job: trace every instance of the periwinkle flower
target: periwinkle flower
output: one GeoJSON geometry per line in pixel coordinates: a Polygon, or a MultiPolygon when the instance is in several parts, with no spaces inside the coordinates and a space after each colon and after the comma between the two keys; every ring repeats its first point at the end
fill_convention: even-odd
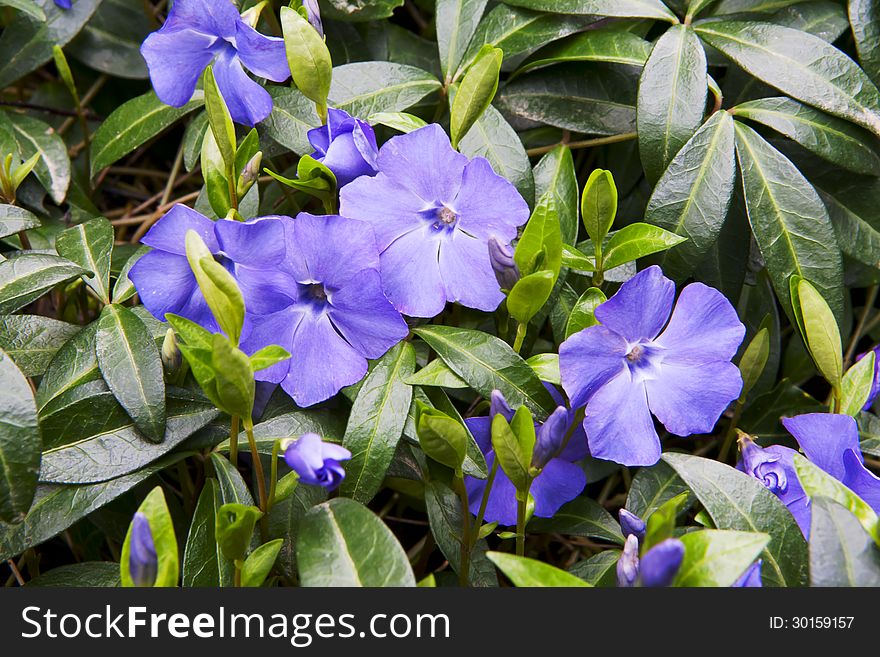
{"type": "Polygon", "coordinates": [[[308,21],[321,36],[324,37],[323,25],[318,0],[303,0],[302,5],[306,11],[308,21]]]}
{"type": "Polygon", "coordinates": [[[431,124],[407,134],[393,137],[379,149],[377,176],[359,178],[341,189],[341,214],[371,223],[376,233],[385,293],[401,313],[415,317],[434,317],[443,310],[447,301],[485,311],[494,311],[504,298],[495,277],[488,251],[488,242],[493,236],[503,243],[509,243],[517,236],[516,228],[528,219],[530,209],[512,184],[494,172],[488,161],[479,157],[470,160],[452,148],[449,138],[439,125],[431,124]]]}
{"type": "Polygon", "coordinates": [[[667,539],[655,545],[639,558],[639,540],[635,534],[629,534],[626,540],[623,551],[617,563],[617,578],[619,587],[632,587],[638,585],[645,587],[666,587],[671,585],[679,571],[685,554],[685,546],[680,540],[673,538],[667,539]]]}
{"type": "Polygon", "coordinates": [[[54,0],[55,5],[62,9],[68,10],[72,8],[72,0],[54,0]]]}
{"type": "Polygon", "coordinates": [[[750,566],[731,587],[736,588],[755,588],[763,586],[761,576],[762,560],[758,560],[750,566]]]}
{"type": "Polygon", "coordinates": [[[494,236],[489,239],[488,246],[490,261],[497,281],[501,289],[510,291],[518,281],[522,277],[514,259],[514,248],[509,244],[503,244],[494,236]]]}
{"type": "Polygon", "coordinates": [[[183,106],[192,98],[200,75],[212,61],[216,82],[234,120],[245,125],[253,126],[266,118],[272,110],[272,99],[267,91],[247,75],[245,68],[260,77],[281,83],[290,76],[283,39],[262,35],[244,21],[233,4],[227,0],[176,0],[164,24],[158,31],[151,33],[141,46],[141,53],[146,61],[156,95],[166,104],[177,107],[183,106]]]}
{"type": "Polygon", "coordinates": [[[378,146],[373,128],[365,121],[352,117],[346,111],[330,108],[328,112],[328,124],[308,131],[308,139],[315,151],[312,156],[331,170],[336,177],[338,187],[341,188],[361,176],[373,176],[377,171],[378,146]]]}
{"type": "Polygon", "coordinates": [[[219,222],[218,229],[224,251],[233,261],[251,267],[236,270],[236,275],[246,299],[252,300],[249,310],[252,327],[243,338],[242,349],[249,354],[272,344],[280,345],[292,353],[292,358],[256,373],[257,380],[278,383],[301,406],[309,406],[330,398],[343,387],[358,382],[367,373],[367,359],[377,359],[408,334],[407,324],[383,294],[374,237],[369,224],[338,216],[315,216],[301,212],[296,218],[263,218],[262,223],[272,222],[273,229],[254,236],[245,236],[245,224],[230,221],[219,222]]]}
{"type": "Polygon", "coordinates": [[[639,572],[639,539],[633,534],[629,534],[626,539],[623,550],[618,560],[616,568],[618,587],[631,587],[635,586],[639,572]]]}
{"type": "Polygon", "coordinates": [[[129,547],[129,572],[135,587],[150,587],[154,586],[158,573],[158,559],[151,530],[148,519],[144,513],[138,511],[133,517],[129,547]]]}
{"type": "Polygon", "coordinates": [[[559,347],[562,384],[574,408],[587,405],[584,424],[592,456],[630,466],[656,464],[662,448],[651,416],[652,412],[670,433],[681,436],[710,432],[729,403],[738,397],[743,383],[739,370],[731,361],[746,332],[730,303],[719,291],[697,282],[684,287],[674,307],[675,286],[657,266],[651,266],[624,283],[613,297],[596,308],[595,317],[601,323],[583,330],[570,337],[559,347]]]}
{"type": "Polygon", "coordinates": [[[865,411],[870,410],[874,401],[880,393],[880,345],[875,345],[870,351],[860,354],[855,359],[859,361],[870,353],[873,352],[875,356],[875,361],[872,385],[866,402],[863,407],[865,411]]]}
{"type": "Polygon", "coordinates": [[[627,510],[622,508],[619,512],[619,520],[622,532],[625,537],[632,535],[640,542],[644,539],[646,532],[646,524],[643,519],[627,510]]]}
{"type": "MultiPolygon", "coordinates": [[[[198,285],[186,256],[185,237],[189,230],[195,231],[202,239],[215,258],[235,277],[247,270],[250,263],[262,269],[264,261],[257,259],[236,263],[229,258],[223,247],[239,253],[248,252],[248,244],[253,241],[266,242],[260,236],[272,232],[272,223],[256,219],[244,223],[222,220],[216,222],[184,205],[176,205],[145,234],[141,242],[153,249],[135,262],[128,275],[135,286],[145,308],[157,319],[164,321],[167,312],[180,315],[216,333],[220,329],[198,285]],[[239,228],[228,233],[222,247],[217,228],[235,223],[239,228]],[[241,244],[235,243],[235,239],[242,240],[241,244]]],[[[247,310],[251,310],[261,302],[244,291],[247,310]]],[[[261,254],[270,262],[274,254],[278,254],[278,244],[261,254]]]]}
{"type": "MultiPolygon", "coordinates": [[[[534,516],[539,517],[552,517],[562,505],[578,496],[587,484],[583,469],[576,463],[587,456],[586,438],[579,427],[574,430],[567,445],[563,446],[564,440],[574,421],[574,414],[560,405],[543,424],[536,424],[536,445],[532,465],[542,469],[532,482],[530,493],[535,503],[534,516]]],[[[489,494],[484,518],[488,522],[497,522],[501,525],[511,526],[516,524],[517,513],[516,488],[499,466],[489,494]]],[[[491,470],[495,457],[491,442],[491,424],[495,414],[500,414],[510,421],[514,413],[500,392],[493,390],[489,416],[467,418],[465,422],[486,458],[487,465],[491,470]]],[[[487,481],[466,476],[465,480],[471,512],[475,515],[479,512],[487,481]]],[[[548,387],[559,404],[563,403],[556,392],[548,387]]]]}
{"type": "Polygon", "coordinates": [[[351,459],[351,452],[340,445],[323,441],[319,435],[312,433],[306,433],[296,440],[292,441],[285,447],[284,458],[290,468],[298,474],[301,482],[309,485],[320,486],[332,491],[339,486],[345,477],[345,471],[340,462],[351,459]]]}

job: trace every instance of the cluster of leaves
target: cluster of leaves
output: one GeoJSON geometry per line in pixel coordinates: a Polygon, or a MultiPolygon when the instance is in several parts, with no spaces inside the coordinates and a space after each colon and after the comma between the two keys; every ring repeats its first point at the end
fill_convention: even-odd
{"type": "MultiPolygon", "coordinates": [[[[150,89],[139,45],[161,23],[160,2],[77,0],[65,11],[49,0],[0,1],[0,197],[0,558],[11,561],[9,583],[26,572],[33,585],[129,584],[130,519],[138,509],[149,518],[159,559],[158,585],[330,585],[499,584],[498,568],[516,586],[612,585],[624,535],[611,512],[623,507],[648,521],[644,549],[674,535],[687,547],[676,585],[730,586],[756,558],[762,559],[764,585],[880,585],[880,525],[871,507],[804,459],[796,464],[814,509],[809,544],[782,503],[758,481],[732,467],[731,438],[737,428],[763,441],[785,443],[780,417],[830,409],[857,417],[869,466],[880,456],[880,419],[861,410],[873,380],[873,356],[851,367],[855,354],[880,340],[880,313],[875,306],[880,280],[880,1],[867,0],[322,0],[327,56],[291,9],[265,8],[259,29],[287,37],[289,58],[322,52],[287,85],[267,85],[275,109],[254,131],[237,134],[208,72],[201,90],[183,108],[165,106],[150,89]],[[237,349],[239,319],[215,337],[180,318],[161,323],[139,306],[127,272],[143,252],[138,240],[175,202],[190,203],[207,217],[285,215],[334,203],[336,180],[312,158],[308,135],[331,105],[378,126],[380,140],[434,121],[446,122],[454,145],[468,157],[483,156],[518,189],[534,211],[515,249],[520,278],[495,316],[453,308],[372,363],[366,378],[326,405],[302,410],[278,389],[251,424],[254,372],[287,356],[276,349],[249,359],[237,349]],[[736,308],[748,332],[738,360],[746,386],[718,435],[679,440],[667,435],[664,461],[634,473],[611,462],[586,459],[587,489],[552,518],[530,518],[525,535],[475,527],[460,498],[461,476],[488,477],[485,460],[463,420],[496,390],[540,421],[556,407],[543,384],[559,384],[558,344],[595,321],[592,310],[636,271],[637,263],[657,263],[678,283],[697,279],[720,289],[736,308]],[[338,498],[278,473],[278,442],[311,431],[352,451],[338,498]],[[237,466],[238,441],[246,441],[259,458],[237,466]],[[533,559],[510,555],[514,538],[533,559]],[[267,470],[272,506],[264,504],[267,470]]],[[[244,315],[221,267],[187,244],[200,284],[220,289],[227,318],[244,315]]],[[[510,431],[511,454],[522,446],[510,431]]]]}

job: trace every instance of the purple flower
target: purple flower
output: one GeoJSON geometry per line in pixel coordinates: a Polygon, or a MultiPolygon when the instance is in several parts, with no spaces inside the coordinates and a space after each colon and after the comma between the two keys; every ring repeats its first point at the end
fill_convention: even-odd
{"type": "Polygon", "coordinates": [[[158,572],[158,559],[149,522],[145,514],[138,511],[134,516],[132,523],[131,534],[129,546],[129,572],[135,587],[152,587],[155,583],[158,572]]]}
{"type": "Polygon", "coordinates": [[[258,76],[277,82],[285,81],[290,76],[283,39],[263,36],[244,22],[233,4],[227,0],[176,0],[162,29],[150,34],[142,45],[141,52],[148,66],[152,83],[157,95],[164,103],[177,107],[183,106],[191,99],[200,75],[212,61],[217,84],[234,121],[251,126],[265,119],[272,110],[272,98],[263,87],[248,77],[243,67],[258,76]]]}
{"type": "Polygon", "coordinates": [[[493,236],[506,245],[516,237],[516,228],[529,218],[528,206],[512,184],[494,172],[488,161],[482,158],[470,160],[452,148],[448,137],[439,125],[432,124],[405,135],[396,136],[381,147],[378,159],[379,173],[374,177],[362,177],[341,189],[341,214],[369,222],[374,226],[379,249],[384,288],[388,297],[403,314],[418,317],[434,317],[442,311],[447,301],[486,311],[494,311],[504,298],[496,280],[488,252],[488,242],[493,236]]]}
{"type": "Polygon", "coordinates": [[[72,8],[72,0],[54,0],[56,6],[62,9],[68,10],[72,8]]]}
{"type": "Polygon", "coordinates": [[[510,291],[518,281],[522,277],[514,259],[514,248],[509,244],[502,244],[493,235],[488,242],[488,248],[490,260],[497,281],[501,289],[510,291]]]}
{"type": "Polygon", "coordinates": [[[324,33],[318,0],[303,0],[302,5],[305,9],[308,17],[308,21],[323,38],[324,33]]]}
{"type": "Polygon", "coordinates": [[[617,565],[618,587],[632,587],[638,584],[645,587],[666,587],[672,584],[681,566],[685,551],[685,546],[680,540],[673,538],[667,539],[654,546],[639,558],[639,540],[634,533],[627,537],[624,548],[617,565]]]}
{"type": "Polygon", "coordinates": [[[321,486],[329,490],[336,489],[345,477],[345,472],[340,462],[351,459],[351,452],[343,447],[333,443],[324,442],[319,435],[312,433],[307,433],[289,444],[285,449],[284,458],[290,468],[298,474],[301,482],[310,485],[321,486]]]}
{"type": "Polygon", "coordinates": [[[871,389],[863,410],[867,411],[871,409],[874,401],[880,392],[880,345],[876,345],[868,352],[860,354],[856,357],[856,361],[859,361],[872,351],[875,356],[874,376],[871,389]]]}
{"type": "MultiPolygon", "coordinates": [[[[560,405],[542,425],[536,425],[537,439],[532,464],[543,469],[533,481],[530,492],[535,502],[534,515],[538,517],[552,517],[562,505],[578,496],[586,486],[586,477],[582,468],[575,463],[587,457],[586,439],[579,427],[574,431],[567,445],[562,449],[564,439],[574,420],[574,414],[560,405]]],[[[490,491],[484,520],[508,526],[515,525],[517,514],[516,489],[503,470],[499,467],[490,491]]],[[[502,414],[509,422],[513,416],[513,411],[499,391],[493,391],[489,416],[469,418],[464,420],[486,458],[488,468],[492,467],[495,457],[491,442],[491,422],[496,414],[502,414]]],[[[487,481],[466,476],[465,480],[471,512],[476,515],[479,511],[487,481]]],[[[558,393],[547,387],[561,404],[558,393]]]]}
{"type": "Polygon", "coordinates": [[[296,219],[278,218],[273,220],[278,229],[250,236],[244,224],[228,221],[218,223],[218,232],[224,251],[234,262],[249,265],[249,269],[236,269],[236,275],[246,299],[254,300],[249,307],[252,326],[242,340],[242,350],[252,354],[267,345],[278,344],[288,350],[293,357],[257,373],[257,380],[278,383],[301,406],[309,406],[332,397],[343,387],[358,382],[367,373],[367,359],[378,358],[408,334],[407,324],[383,294],[377,252],[371,228],[365,223],[338,216],[316,216],[301,212],[296,219]]]}
{"type": "Polygon", "coordinates": [[[804,535],[808,537],[811,517],[809,498],[804,491],[796,474],[792,458],[797,451],[779,444],[763,448],[746,437],[740,439],[742,460],[736,467],[760,481],[785,504],[794,517],[804,535]]]}
{"type": "Polygon", "coordinates": [[[341,188],[360,176],[374,176],[377,171],[378,148],[373,128],[366,122],[351,116],[346,111],[330,108],[328,112],[328,121],[326,125],[308,131],[309,142],[316,149],[312,156],[331,170],[336,176],[338,187],[341,188]]]}
{"type": "Polygon", "coordinates": [[[747,569],[731,587],[742,588],[762,587],[761,570],[762,564],[762,560],[758,560],[747,569]]]}
{"type": "MultiPolygon", "coordinates": [[[[140,242],[154,249],[138,260],[128,274],[134,284],[146,309],[157,319],[164,321],[167,313],[180,315],[216,333],[220,330],[195,279],[186,256],[185,237],[188,230],[197,232],[216,259],[237,278],[252,266],[259,268],[265,277],[264,266],[270,266],[273,259],[277,260],[283,252],[283,242],[273,245],[266,235],[280,237],[284,230],[274,224],[278,218],[256,219],[243,223],[221,220],[216,222],[183,205],[176,205],[146,233],[140,242]],[[270,245],[256,258],[234,263],[224,248],[241,255],[249,250],[248,243],[257,242],[270,245]],[[221,246],[220,228],[234,223],[237,228],[228,231],[221,246]],[[234,239],[241,239],[241,244],[234,243],[234,239]]],[[[243,287],[247,310],[259,309],[262,299],[251,297],[243,287]]]]}
{"type": "Polygon", "coordinates": [[[710,432],[722,413],[741,391],[742,381],[739,370],[731,361],[746,331],[728,300],[718,291],[699,283],[692,283],[683,289],[673,310],[675,286],[657,266],[651,266],[627,281],[611,299],[597,307],[595,316],[602,324],[587,328],[570,337],[560,346],[560,365],[562,384],[574,408],[587,405],[584,424],[592,456],[626,465],[651,465],[658,461],[662,450],[651,416],[652,411],[670,433],[681,436],[710,432]]]}
{"type": "Polygon", "coordinates": [[[619,519],[623,535],[626,537],[634,535],[640,543],[644,539],[646,532],[646,523],[638,516],[622,508],[619,512],[619,519]]]}

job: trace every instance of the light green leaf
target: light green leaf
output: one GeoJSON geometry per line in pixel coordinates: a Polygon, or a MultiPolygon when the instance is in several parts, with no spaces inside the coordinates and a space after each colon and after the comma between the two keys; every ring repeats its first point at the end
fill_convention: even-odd
{"type": "Polygon", "coordinates": [[[685,544],[685,555],[673,585],[679,587],[730,587],[758,557],[768,544],[770,537],[764,533],[713,530],[709,529],[686,534],[679,539],[685,544]]]}
{"type": "Polygon", "coordinates": [[[599,288],[591,287],[585,291],[577,301],[570,314],[565,334],[566,339],[572,335],[586,328],[598,324],[598,320],[595,319],[594,313],[596,308],[607,300],[606,296],[599,288]]]}
{"type": "Polygon", "coordinates": [[[487,557],[518,587],[590,587],[591,585],[579,578],[567,572],[540,561],[507,553],[493,552],[488,552],[487,557]]]}
{"type": "Polygon", "coordinates": [[[502,50],[486,45],[464,76],[456,92],[451,107],[450,132],[453,148],[457,148],[462,138],[483,114],[494,98],[497,91],[500,69],[503,56],[502,50]]]}
{"type": "Polygon", "coordinates": [[[323,38],[301,14],[292,7],[281,7],[280,18],[284,39],[287,59],[294,83],[305,96],[313,101],[320,107],[326,106],[333,74],[331,56],[323,38]]]}
{"type": "MultiPolygon", "coordinates": [[[[178,546],[172,519],[166,503],[162,488],[158,485],[147,496],[137,511],[143,513],[147,518],[158,560],[158,567],[154,587],[177,587],[179,576],[178,546]]],[[[131,579],[130,568],[132,524],[129,528],[123,545],[120,564],[121,574],[121,586],[126,587],[133,587],[137,585],[131,579]]]]}
{"type": "Polygon", "coordinates": [[[258,587],[262,585],[275,563],[283,543],[283,539],[279,538],[262,545],[251,553],[244,562],[241,574],[241,587],[258,587]]]}
{"type": "Polygon", "coordinates": [[[669,249],[683,242],[687,239],[673,233],[649,224],[637,222],[629,225],[614,233],[606,244],[604,254],[604,267],[609,270],[648,255],[669,249]]]}

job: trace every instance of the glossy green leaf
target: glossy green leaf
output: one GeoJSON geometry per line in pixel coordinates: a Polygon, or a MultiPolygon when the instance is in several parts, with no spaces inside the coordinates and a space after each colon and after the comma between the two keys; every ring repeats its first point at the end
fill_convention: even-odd
{"type": "Polygon", "coordinates": [[[166,428],[166,414],[165,391],[162,364],[155,342],[140,319],[127,308],[116,305],[105,306],[98,323],[98,330],[96,336],[96,354],[101,373],[119,403],[129,413],[138,429],[151,442],[159,443],[164,439],[166,428]]]}
{"type": "Polygon", "coordinates": [[[561,268],[562,248],[561,227],[553,196],[545,195],[538,202],[528,222],[516,247],[514,258],[517,266],[522,274],[526,275],[543,270],[549,270],[553,275],[554,282],[561,268]]]}
{"type": "Polygon", "coordinates": [[[680,587],[730,587],[751,565],[766,547],[770,538],[767,534],[741,531],[723,531],[709,529],[686,534],[679,539],[685,544],[685,555],[673,585],[680,587]]]}
{"type": "Polygon", "coordinates": [[[810,584],[814,587],[855,587],[880,586],[880,549],[854,516],[843,506],[827,498],[817,497],[811,505],[810,550],[810,584]]]}
{"type": "MultiPolygon", "coordinates": [[[[287,438],[296,438],[305,433],[316,433],[333,442],[341,442],[345,429],[345,418],[327,409],[308,409],[285,413],[254,425],[254,435],[258,452],[265,455],[271,455],[275,442],[287,438]]],[[[246,434],[242,431],[238,439],[240,450],[248,450],[248,443],[246,434]]],[[[216,449],[223,451],[228,451],[229,445],[228,441],[224,441],[216,449]]]]}
{"type": "Polygon", "coordinates": [[[674,157],[702,124],[708,90],[707,67],[705,51],[696,34],[690,26],[675,25],[657,40],[646,63],[640,80],[638,96],[638,118],[639,150],[644,169],[650,181],[658,180],[674,157]]]}
{"type": "Polygon", "coordinates": [[[503,52],[499,49],[487,45],[482,50],[462,79],[451,106],[450,133],[452,146],[456,148],[464,136],[484,113],[494,98],[497,91],[503,52]]]}
{"type": "Polygon", "coordinates": [[[542,308],[550,297],[556,277],[552,271],[546,269],[526,275],[519,279],[509,293],[507,299],[507,308],[511,317],[521,324],[528,324],[542,308]]]}
{"type": "Polygon", "coordinates": [[[872,351],[852,366],[843,377],[841,389],[841,413],[857,417],[867,401],[873,385],[876,353],[872,351]]]}
{"type": "Polygon", "coordinates": [[[283,539],[276,539],[261,546],[255,550],[248,556],[243,565],[241,575],[241,587],[258,587],[262,585],[275,563],[283,543],[283,539]]]}
{"type": "Polygon", "coordinates": [[[182,118],[202,105],[204,101],[200,93],[180,109],[163,104],[152,91],[144,95],[133,99],[118,107],[101,125],[94,133],[91,145],[91,176],[95,177],[99,171],[113,164],[126,155],[155,137],[182,118]]]}
{"type": "Polygon", "coordinates": [[[842,266],[840,253],[828,213],[815,191],[793,164],[749,127],[736,123],[737,155],[742,176],[749,221],[758,246],[765,261],[775,291],[787,313],[792,317],[792,304],[788,280],[793,275],[799,275],[811,282],[828,302],[836,317],[843,316],[842,266]]]}
{"type": "Polygon", "coordinates": [[[533,518],[527,527],[528,532],[545,533],[555,533],[593,538],[623,545],[624,540],[618,524],[607,510],[595,501],[585,496],[580,496],[563,506],[550,518],[533,518]]]}
{"type": "Polygon", "coordinates": [[[587,582],[567,572],[540,561],[507,553],[495,552],[488,552],[487,557],[518,587],[591,587],[587,582]]]}
{"type": "Polygon", "coordinates": [[[40,155],[33,173],[54,201],[60,204],[66,197],[71,179],[71,167],[66,144],[51,126],[44,122],[24,114],[10,113],[1,113],[0,124],[8,123],[14,138],[19,147],[23,159],[28,159],[35,155],[40,155]]]}
{"type": "Polygon", "coordinates": [[[875,0],[848,0],[847,4],[850,24],[852,28],[862,67],[875,83],[880,83],[880,4],[875,0]]]}
{"type": "Polygon", "coordinates": [[[804,279],[797,279],[797,317],[805,343],[819,371],[836,390],[840,389],[843,374],[842,355],[842,341],[835,316],[827,302],[812,284],[804,279]]]}
{"type": "Polygon", "coordinates": [[[392,112],[403,111],[416,104],[430,94],[440,89],[440,82],[431,74],[417,67],[389,62],[358,62],[333,68],[333,76],[329,96],[330,101],[336,108],[345,110],[354,116],[365,117],[380,112],[392,112]]]}
{"type": "Polygon", "coordinates": [[[625,508],[641,518],[648,518],[666,502],[689,489],[672,467],[661,461],[652,466],[639,469],[632,481],[627,498],[625,508]]]}
{"type": "Polygon", "coordinates": [[[41,574],[26,583],[28,587],[74,588],[89,587],[105,587],[112,588],[120,586],[120,569],[118,564],[114,562],[87,561],[58,567],[41,574]]]}
{"type": "Polygon", "coordinates": [[[110,303],[110,289],[109,285],[110,263],[114,240],[114,230],[107,218],[100,217],[63,231],[56,239],[56,249],[61,256],[73,262],[91,274],[84,274],[85,282],[105,304],[110,303]]]}
{"type": "Polygon", "coordinates": [[[436,386],[459,389],[468,387],[468,384],[446,365],[442,359],[435,359],[404,381],[411,386],[436,386]]]}
{"type": "Polygon", "coordinates": [[[287,59],[294,83],[304,95],[321,107],[326,105],[333,73],[331,57],[323,38],[301,14],[292,7],[281,7],[280,20],[283,32],[287,59]]]}
{"type": "Polygon", "coordinates": [[[557,405],[529,366],[503,341],[491,335],[474,330],[443,326],[424,326],[413,331],[428,343],[456,374],[466,381],[479,393],[488,399],[493,390],[499,390],[513,408],[525,404],[535,415],[537,420],[542,421],[557,405]]]}
{"type": "Polygon", "coordinates": [[[3,467],[0,471],[0,520],[10,522],[22,520],[28,512],[35,494],[40,460],[41,436],[33,393],[27,380],[8,355],[0,351],[0,383],[3,393],[0,403],[0,461],[3,467]]]}
{"type": "Polygon", "coordinates": [[[405,552],[387,526],[367,508],[350,499],[338,498],[312,508],[303,519],[297,549],[297,557],[301,586],[345,586],[368,587],[415,586],[415,580],[405,552]]]}
{"type": "Polygon", "coordinates": [[[616,566],[621,554],[621,550],[609,549],[600,552],[587,559],[579,561],[569,568],[568,572],[580,578],[595,587],[616,587],[616,566]]]}
{"type": "MultiPolygon", "coordinates": [[[[762,579],[767,586],[803,586],[807,580],[807,546],[801,531],[788,509],[758,480],[729,466],[712,460],[685,454],[665,453],[663,458],[685,482],[697,497],[719,529],[752,532],[763,532],[770,535],[770,542],[760,555],[763,560],[762,579]]],[[[737,578],[745,568],[736,573],[737,578]]]]}
{"type": "Polygon", "coordinates": [[[596,307],[608,300],[605,295],[599,288],[591,287],[585,291],[577,301],[570,314],[566,330],[566,339],[572,335],[586,328],[599,324],[594,315],[596,307]]]}
{"type": "Polygon", "coordinates": [[[577,272],[587,273],[596,271],[595,262],[593,257],[588,257],[576,248],[567,244],[563,244],[562,251],[562,266],[573,270],[577,272]]]}
{"type": "Polygon", "coordinates": [[[215,452],[211,454],[210,460],[217,478],[222,504],[238,504],[250,507],[254,506],[254,501],[248,486],[236,468],[223,456],[215,452]]]}
{"type": "Polygon", "coordinates": [[[405,134],[429,125],[424,120],[414,115],[403,112],[379,112],[368,117],[368,122],[372,125],[384,125],[399,131],[405,134]]]}
{"type": "Polygon", "coordinates": [[[411,344],[402,341],[383,356],[368,375],[361,387],[352,409],[342,444],[352,452],[352,458],[345,465],[347,475],[341,486],[342,494],[365,503],[370,501],[379,489],[404,429],[412,398],[412,387],[404,381],[415,371],[415,353],[411,344]]]}
{"type": "Polygon", "coordinates": [[[581,199],[581,218],[588,235],[594,244],[601,244],[612,227],[618,211],[618,191],[611,172],[597,168],[591,174],[584,187],[581,199]]]}
{"type": "Polygon", "coordinates": [[[604,265],[607,270],[613,269],[624,264],[655,253],[669,249],[686,241],[686,238],[653,225],[638,222],[629,225],[614,233],[605,245],[604,258],[604,265]]]}
{"type": "Polygon", "coordinates": [[[567,62],[603,62],[634,66],[644,66],[651,52],[651,44],[636,34],[624,30],[614,29],[595,29],[569,37],[540,50],[526,60],[517,71],[517,75],[536,69],[567,62]]]}
{"type": "Polygon", "coordinates": [[[26,209],[10,205],[2,204],[0,207],[0,237],[5,237],[40,226],[40,219],[26,209]]]}
{"type": "Polygon", "coordinates": [[[462,465],[466,456],[467,448],[470,438],[463,424],[439,410],[420,404],[418,410],[417,432],[420,446],[426,455],[432,459],[450,468],[457,473],[461,472],[462,465]]]}
{"type": "Polygon", "coordinates": [[[223,556],[218,547],[215,535],[216,514],[221,505],[221,500],[217,480],[208,477],[198,499],[187,538],[182,565],[182,586],[187,587],[209,587],[222,586],[229,587],[233,585],[233,564],[223,556]]]}
{"type": "Polygon", "coordinates": [[[576,242],[578,230],[578,215],[580,196],[578,192],[578,183],[571,149],[560,145],[545,155],[534,168],[535,196],[542,199],[548,192],[553,198],[559,221],[564,245],[576,242]]]}
{"type": "MultiPolygon", "coordinates": [[[[147,517],[158,561],[158,566],[154,587],[177,587],[179,572],[178,546],[173,523],[162,488],[158,485],[146,497],[137,510],[147,517]]],[[[137,585],[131,579],[130,566],[132,525],[130,525],[122,548],[120,564],[122,587],[132,587],[137,585]]]]}
{"type": "Polygon", "coordinates": [[[532,368],[541,380],[557,385],[561,385],[559,368],[559,359],[558,354],[549,353],[547,354],[536,354],[527,360],[528,365],[532,368]]]}
{"type": "Polygon", "coordinates": [[[59,284],[73,279],[85,273],[83,269],[66,259],[55,255],[36,253],[24,253],[0,262],[0,313],[11,313],[29,304],[59,284]]]}
{"type": "Polygon", "coordinates": [[[258,127],[261,133],[266,135],[278,143],[299,155],[304,155],[314,151],[308,139],[308,131],[320,126],[320,122],[314,104],[297,89],[280,86],[270,86],[268,90],[273,99],[273,108],[271,113],[258,127]]]}
{"type": "Polygon", "coordinates": [[[673,22],[677,22],[675,15],[659,0],[505,0],[506,4],[542,11],[615,17],[632,18],[651,18],[673,22]]]}
{"type": "Polygon", "coordinates": [[[799,30],[772,24],[746,21],[710,21],[694,27],[700,37],[719,50],[752,75],[798,100],[861,125],[880,137],[880,93],[865,73],[846,55],[823,40],[799,30]]]}
{"type": "Polygon", "coordinates": [[[45,372],[51,360],[62,346],[80,331],[82,327],[38,315],[0,315],[0,347],[16,364],[25,376],[40,376],[45,372]]]}
{"type": "Polygon", "coordinates": [[[435,20],[440,57],[441,71],[447,83],[451,82],[454,74],[466,51],[477,28],[487,4],[487,0],[437,0],[435,12],[435,20]]]}
{"type": "Polygon", "coordinates": [[[688,239],[684,243],[659,257],[659,262],[667,276],[680,281],[685,279],[702,263],[720,235],[732,201],[736,176],[735,162],[734,122],[728,112],[720,111],[713,115],[677,153],[659,180],[649,200],[645,213],[645,221],[688,239]]]}
{"type": "Polygon", "coordinates": [[[870,175],[880,175],[880,156],[877,152],[876,138],[859,127],[788,98],[765,98],[744,103],[731,110],[739,117],[758,122],[771,128],[793,140],[805,148],[834,164],[854,172],[870,175]]]}
{"type": "Polygon", "coordinates": [[[95,351],[95,345],[98,322],[92,322],[67,341],[52,358],[40,383],[36,396],[38,406],[41,410],[51,401],[65,392],[85,382],[102,379],[95,351]]]}
{"type": "Polygon", "coordinates": [[[296,551],[302,520],[309,509],[327,499],[327,492],[323,487],[307,486],[296,486],[287,496],[281,497],[283,481],[288,477],[296,477],[295,473],[289,473],[279,482],[275,501],[268,515],[268,538],[275,539],[284,539],[276,562],[278,567],[289,578],[297,578],[296,551]]]}
{"type": "Polygon", "coordinates": [[[149,74],[146,63],[140,52],[140,46],[154,27],[149,17],[142,7],[124,0],[102,0],[101,5],[76,38],[69,44],[67,51],[77,59],[95,70],[121,78],[132,79],[146,79],[149,74]]]}

